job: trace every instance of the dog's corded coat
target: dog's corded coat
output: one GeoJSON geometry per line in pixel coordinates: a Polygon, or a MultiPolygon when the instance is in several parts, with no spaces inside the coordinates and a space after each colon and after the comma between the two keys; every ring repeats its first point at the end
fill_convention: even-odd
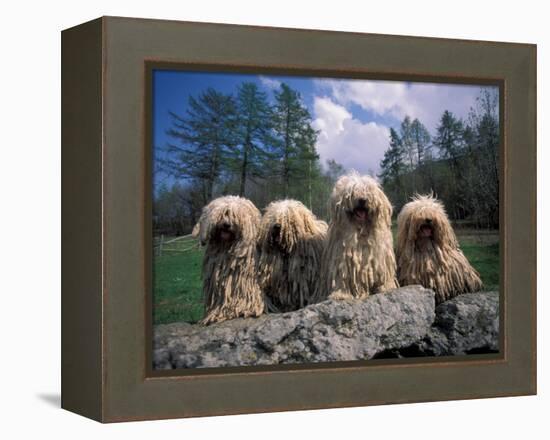
{"type": "Polygon", "coordinates": [[[353,172],[340,178],[336,183],[330,199],[330,221],[325,248],[323,254],[321,272],[324,280],[321,292],[324,298],[329,297],[337,299],[363,298],[375,293],[383,292],[397,287],[396,276],[396,266],[391,229],[392,206],[379,185],[373,178],[353,172]]]}
{"type": "Polygon", "coordinates": [[[266,308],[256,275],[257,255],[256,239],[261,216],[257,208],[247,199],[235,196],[226,196],[215,199],[203,208],[198,224],[194,229],[202,244],[206,246],[202,269],[203,285],[206,314],[200,323],[207,324],[242,317],[253,317],[261,315],[266,308]]]}
{"type": "Polygon", "coordinates": [[[312,303],[318,291],[322,250],[327,228],[326,223],[317,219],[313,213],[299,201],[293,200],[275,201],[268,205],[262,218],[258,239],[260,254],[258,268],[258,274],[260,285],[266,297],[269,311],[282,312],[296,310],[312,303]]]}
{"type": "Polygon", "coordinates": [[[419,284],[435,291],[437,304],[462,293],[478,291],[482,289],[482,284],[479,274],[470,264],[459,247],[458,241],[446,213],[442,203],[430,195],[418,195],[403,207],[398,217],[397,251],[398,279],[401,285],[419,284]]]}

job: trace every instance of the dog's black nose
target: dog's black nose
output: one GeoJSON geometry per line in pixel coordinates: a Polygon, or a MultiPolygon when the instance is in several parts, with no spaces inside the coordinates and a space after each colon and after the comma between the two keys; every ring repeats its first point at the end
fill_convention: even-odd
{"type": "Polygon", "coordinates": [[[358,205],[362,207],[364,207],[366,203],[366,199],[360,198],[362,199],[358,199],[358,205]]]}
{"type": "Polygon", "coordinates": [[[432,219],[428,218],[424,221],[428,224],[431,224],[432,223],[432,219]]]}
{"type": "Polygon", "coordinates": [[[226,229],[230,229],[231,225],[229,223],[225,222],[222,224],[222,228],[228,230],[226,229]]]}
{"type": "Polygon", "coordinates": [[[278,230],[282,229],[281,228],[281,225],[279,224],[274,224],[273,229],[278,230]]]}

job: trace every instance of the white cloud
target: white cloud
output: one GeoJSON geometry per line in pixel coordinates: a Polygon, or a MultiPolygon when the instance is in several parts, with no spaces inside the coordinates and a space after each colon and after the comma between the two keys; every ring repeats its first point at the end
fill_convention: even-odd
{"type": "Polygon", "coordinates": [[[316,81],[316,85],[322,90],[329,93],[337,103],[346,106],[354,104],[381,117],[390,116],[400,121],[407,115],[413,118],[418,118],[433,134],[444,110],[449,110],[459,117],[465,118],[468,112],[480,90],[480,86],[426,83],[410,83],[391,81],[326,79],[316,81]]]}
{"type": "MultiPolygon", "coordinates": [[[[356,80],[351,81],[335,80],[327,80],[322,83],[330,89],[334,98],[338,102],[344,105],[352,103],[356,104],[365,109],[369,109],[381,115],[390,114],[396,117],[401,117],[405,110],[403,106],[411,107],[405,102],[406,86],[403,82],[364,81],[356,80]]],[[[407,109],[412,111],[412,108],[407,109]]]]}
{"type": "Polygon", "coordinates": [[[379,166],[385,151],[389,146],[389,127],[397,124],[406,116],[419,119],[428,129],[433,136],[442,114],[446,110],[453,112],[457,117],[466,118],[482,86],[470,85],[424,83],[411,83],[391,81],[320,79],[315,81],[316,92],[321,92],[323,96],[315,96],[313,102],[314,127],[320,131],[317,144],[317,148],[323,163],[328,159],[334,159],[349,169],[355,169],[360,172],[379,172],[379,166]],[[366,111],[366,115],[356,111],[358,107],[366,111]]]}
{"type": "Polygon", "coordinates": [[[315,129],[320,131],[317,142],[317,148],[323,164],[329,159],[334,159],[348,169],[353,169],[363,173],[378,173],[379,165],[384,153],[388,146],[389,140],[389,129],[385,126],[372,122],[364,123],[354,118],[351,113],[342,106],[336,103],[331,98],[316,96],[313,105],[314,120],[313,125],[315,129]]]}
{"type": "Polygon", "coordinates": [[[260,82],[267,88],[270,89],[277,89],[281,86],[281,81],[271,78],[260,75],[259,78],[260,82]]]}

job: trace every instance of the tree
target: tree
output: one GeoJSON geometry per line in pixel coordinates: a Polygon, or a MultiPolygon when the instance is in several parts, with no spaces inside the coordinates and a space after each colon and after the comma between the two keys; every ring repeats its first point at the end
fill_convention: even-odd
{"type": "Polygon", "coordinates": [[[325,175],[329,181],[329,186],[331,187],[335,184],[339,177],[345,174],[346,170],[343,165],[337,162],[333,159],[328,159],[326,162],[326,170],[325,175]]]}
{"type": "Polygon", "coordinates": [[[394,128],[390,128],[390,146],[385,152],[380,165],[381,171],[379,176],[382,180],[382,184],[385,185],[398,182],[401,175],[404,170],[405,166],[403,162],[403,149],[401,140],[398,134],[394,128]]]}
{"type": "Polygon", "coordinates": [[[441,157],[448,159],[456,163],[458,157],[463,154],[464,142],[463,133],[464,131],[463,122],[455,117],[452,113],[447,110],[445,110],[440,120],[439,126],[437,128],[437,135],[433,142],[434,145],[439,149],[441,157]]]}
{"type": "Polygon", "coordinates": [[[418,190],[424,192],[433,190],[434,184],[432,165],[432,152],[431,137],[427,129],[418,119],[414,119],[411,125],[411,136],[413,141],[413,145],[416,156],[416,166],[415,179],[418,173],[418,178],[416,184],[418,190]]]}
{"type": "Polygon", "coordinates": [[[312,119],[308,110],[301,102],[301,97],[299,93],[283,83],[278,91],[275,91],[275,104],[272,117],[274,136],[272,147],[272,153],[276,159],[275,174],[281,178],[283,187],[283,197],[288,197],[290,192],[290,184],[292,180],[302,180],[304,176],[308,176],[310,183],[313,176],[307,170],[313,171],[313,162],[319,159],[315,147],[317,134],[311,126],[312,119]]]}
{"type": "Polygon", "coordinates": [[[162,184],[155,193],[153,201],[153,222],[156,233],[161,233],[169,235],[180,235],[189,233],[194,225],[198,220],[202,206],[200,194],[200,188],[192,182],[188,182],[184,184],[176,182],[169,188],[166,184],[162,184]]]}
{"type": "Polygon", "coordinates": [[[498,188],[499,176],[499,148],[500,140],[498,106],[498,92],[494,89],[487,88],[481,90],[479,95],[476,99],[476,107],[470,110],[469,119],[469,123],[475,127],[475,141],[477,149],[482,150],[489,160],[490,171],[498,188]]]}
{"type": "Polygon", "coordinates": [[[468,179],[471,183],[470,187],[469,199],[476,223],[481,226],[499,227],[499,149],[500,141],[498,105],[498,92],[491,88],[485,88],[480,90],[475,106],[471,108],[468,119],[468,125],[465,131],[465,140],[468,147],[470,164],[468,179]]]}
{"type": "Polygon", "coordinates": [[[403,160],[407,163],[408,177],[411,182],[412,187],[416,188],[423,185],[418,180],[416,176],[424,171],[422,167],[426,157],[429,153],[430,143],[430,136],[428,130],[416,117],[412,122],[410,117],[406,116],[402,122],[400,128],[400,142],[403,160]]]}
{"type": "Polygon", "coordinates": [[[466,195],[468,182],[465,179],[465,174],[466,168],[464,158],[466,151],[464,139],[464,125],[462,120],[456,118],[451,111],[445,110],[436,131],[436,136],[433,141],[433,145],[439,149],[439,156],[448,162],[449,177],[444,176],[443,187],[448,189],[449,196],[447,200],[448,210],[454,219],[463,218],[467,213],[467,202],[466,195]]]}
{"type": "Polygon", "coordinates": [[[498,95],[497,90],[493,88],[482,88],[470,113],[466,123],[447,110],[442,113],[434,138],[430,141],[430,134],[424,125],[417,119],[404,118],[398,130],[390,129],[390,144],[380,164],[381,170],[379,176],[385,190],[398,211],[407,198],[416,192],[424,193],[432,190],[443,201],[452,220],[467,220],[483,227],[498,227],[499,201],[499,169],[498,148],[500,143],[499,130],[498,95]]]}
{"type": "Polygon", "coordinates": [[[400,126],[400,143],[403,156],[404,160],[406,158],[409,171],[415,170],[416,159],[417,155],[416,149],[414,143],[414,139],[412,129],[412,124],[411,120],[409,116],[405,116],[400,126]]]}
{"type": "Polygon", "coordinates": [[[264,171],[265,160],[267,156],[266,145],[270,142],[271,110],[267,100],[266,94],[260,91],[255,83],[245,82],[238,87],[237,96],[237,113],[236,136],[237,145],[233,148],[232,166],[239,173],[239,195],[244,196],[248,179],[261,176],[264,171]]]}
{"type": "Polygon", "coordinates": [[[397,207],[402,206],[406,198],[406,192],[402,180],[402,176],[405,172],[407,168],[404,162],[404,152],[402,142],[400,136],[394,128],[390,128],[390,147],[385,151],[384,156],[380,164],[380,173],[378,176],[381,180],[382,185],[394,201],[397,207]]]}
{"type": "Polygon", "coordinates": [[[313,182],[319,178],[320,174],[320,167],[318,163],[319,157],[315,147],[317,137],[317,133],[308,123],[302,130],[299,136],[298,147],[299,145],[299,152],[298,159],[306,164],[307,201],[307,206],[312,209],[313,182]]]}
{"type": "Polygon", "coordinates": [[[416,155],[416,162],[419,166],[423,165],[426,158],[429,154],[430,144],[431,137],[427,129],[418,119],[414,119],[414,120],[410,126],[411,136],[412,140],[413,150],[416,155]]]}
{"type": "Polygon", "coordinates": [[[178,143],[169,144],[166,150],[166,157],[160,160],[161,167],[167,173],[179,179],[184,178],[190,178],[200,181],[203,188],[203,203],[205,204],[212,199],[214,184],[223,172],[222,165],[234,150],[236,143],[236,134],[237,114],[236,107],[233,97],[210,88],[196,98],[191,96],[189,100],[189,107],[184,117],[170,111],[174,127],[166,133],[178,143]]]}

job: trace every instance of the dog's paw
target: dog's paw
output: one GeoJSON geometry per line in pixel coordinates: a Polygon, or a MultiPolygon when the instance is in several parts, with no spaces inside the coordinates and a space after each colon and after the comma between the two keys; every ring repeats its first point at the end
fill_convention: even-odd
{"type": "Polygon", "coordinates": [[[331,293],[328,298],[330,299],[337,300],[348,300],[353,299],[353,297],[349,292],[345,292],[341,290],[338,290],[331,293]]]}

